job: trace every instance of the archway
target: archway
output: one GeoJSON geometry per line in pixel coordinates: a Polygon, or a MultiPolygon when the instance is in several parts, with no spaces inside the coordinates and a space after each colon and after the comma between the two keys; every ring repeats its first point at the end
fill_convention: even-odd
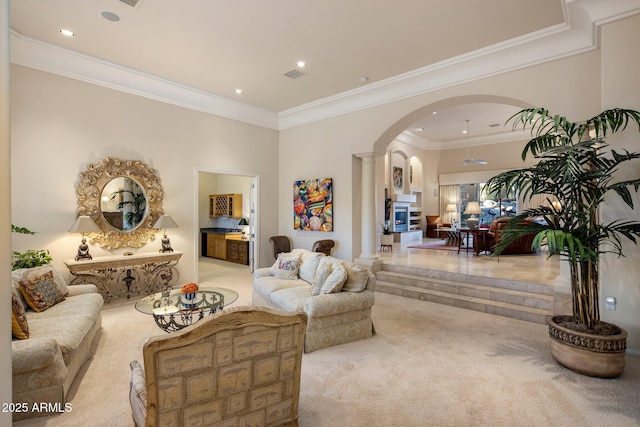
{"type": "MultiPolygon", "coordinates": [[[[513,98],[493,95],[484,94],[482,95],[468,95],[449,98],[437,101],[426,105],[406,115],[397,121],[392,125],[374,142],[372,152],[377,153],[389,153],[388,147],[398,136],[419,120],[431,114],[435,111],[443,111],[451,108],[468,104],[500,104],[513,106],[519,109],[524,108],[531,107],[531,105],[521,100],[513,98]]],[[[375,200],[385,200],[385,179],[380,170],[384,170],[387,168],[378,168],[375,180],[375,200]]],[[[379,203],[374,206],[363,206],[363,209],[374,209],[377,223],[382,223],[385,217],[385,205],[379,203]]],[[[392,177],[393,171],[386,170],[385,173],[392,177]]],[[[435,185],[433,193],[436,194],[438,188],[435,185]]],[[[425,181],[421,179],[421,185],[426,185],[425,181]]],[[[424,188],[424,191],[429,192],[429,189],[424,188]]]]}

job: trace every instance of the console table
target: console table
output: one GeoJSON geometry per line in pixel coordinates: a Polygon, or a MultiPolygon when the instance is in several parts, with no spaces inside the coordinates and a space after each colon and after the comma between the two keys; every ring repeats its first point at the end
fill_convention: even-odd
{"type": "Polygon", "coordinates": [[[94,283],[106,301],[123,296],[127,298],[135,294],[142,294],[147,295],[162,291],[175,285],[180,277],[176,266],[183,253],[178,251],[164,253],[150,252],[127,255],[97,256],[90,260],[80,260],[68,259],[63,262],[74,277],[69,285],[75,285],[85,283],[94,283]]]}

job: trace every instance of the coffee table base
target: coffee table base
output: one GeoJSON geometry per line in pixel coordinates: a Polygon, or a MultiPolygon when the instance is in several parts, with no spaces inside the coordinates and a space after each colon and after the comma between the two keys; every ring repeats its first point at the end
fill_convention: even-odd
{"type": "Polygon", "coordinates": [[[174,332],[184,328],[203,319],[205,315],[209,315],[222,310],[224,305],[220,302],[219,306],[204,309],[196,308],[192,310],[182,311],[166,314],[152,314],[157,325],[166,332],[174,332]]]}

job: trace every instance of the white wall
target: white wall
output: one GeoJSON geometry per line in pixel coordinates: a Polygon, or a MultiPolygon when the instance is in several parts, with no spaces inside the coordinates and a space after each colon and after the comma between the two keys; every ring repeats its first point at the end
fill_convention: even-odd
{"type": "MultiPolygon", "coordinates": [[[[602,109],[621,107],[640,110],[640,81],[637,76],[640,65],[640,53],[637,49],[629,48],[629,40],[640,41],[640,15],[605,26],[602,31],[602,109]]],[[[604,257],[602,264],[601,279],[601,314],[602,320],[614,323],[626,329],[629,333],[628,346],[633,349],[640,350],[640,279],[640,247],[628,241],[624,241],[625,258],[619,258],[611,256],[604,257]],[[618,302],[614,311],[604,309],[605,305],[603,299],[607,296],[614,296],[618,302]]],[[[616,196],[608,197],[601,211],[603,220],[608,221],[624,218],[638,220],[640,216],[640,195],[633,192],[634,212],[616,196]]],[[[622,133],[608,138],[608,142],[619,151],[626,149],[630,151],[640,152],[640,135],[636,126],[622,133]]],[[[634,161],[633,166],[621,170],[618,179],[637,179],[640,175],[640,161],[634,161]]]]}
{"type": "MultiPolygon", "coordinates": [[[[182,281],[195,281],[198,247],[198,195],[195,186],[197,168],[254,176],[259,176],[263,193],[259,195],[261,230],[267,238],[258,237],[261,253],[271,254],[267,236],[277,233],[277,202],[272,189],[277,187],[278,135],[275,131],[174,106],[19,66],[12,66],[12,191],[12,222],[39,232],[34,236],[13,235],[11,240],[14,250],[46,248],[50,250],[56,267],[66,273],[63,260],[74,256],[80,238],[66,232],[74,221],[77,204],[74,190],[78,174],[88,165],[108,156],[141,160],[157,170],[164,190],[163,210],[174,218],[180,227],[171,230],[172,248],[185,252],[178,266],[182,281]]],[[[157,238],[137,251],[157,251],[161,242],[157,238]]],[[[95,243],[90,249],[94,256],[107,254],[95,243]]]]}

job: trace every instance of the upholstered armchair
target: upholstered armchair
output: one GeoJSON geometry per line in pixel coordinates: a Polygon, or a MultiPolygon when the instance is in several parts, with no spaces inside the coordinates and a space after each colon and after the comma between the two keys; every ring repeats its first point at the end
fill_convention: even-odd
{"type": "Polygon", "coordinates": [[[335,244],[334,240],[328,239],[324,239],[326,240],[320,240],[315,242],[312,246],[312,252],[318,252],[323,253],[328,256],[331,256],[331,251],[335,244]]]}
{"type": "Polygon", "coordinates": [[[272,236],[269,240],[272,246],[274,260],[277,260],[279,254],[283,252],[291,252],[291,242],[288,236],[272,236]]]}
{"type": "MultiPolygon", "coordinates": [[[[479,238],[473,243],[479,245],[479,251],[493,252],[494,248],[500,241],[500,233],[510,220],[510,217],[501,217],[494,220],[484,238],[479,238]]],[[[505,249],[501,254],[503,255],[516,254],[530,254],[536,252],[530,247],[536,234],[532,233],[520,237],[508,246],[505,249]]]]}
{"type": "Polygon", "coordinates": [[[150,338],[143,346],[144,367],[137,361],[131,362],[130,400],[133,418],[137,426],[173,426],[206,425],[242,426],[248,425],[271,426],[298,426],[298,407],[302,356],[306,330],[307,316],[304,312],[287,313],[256,307],[237,307],[223,310],[179,331],[150,338]]]}

